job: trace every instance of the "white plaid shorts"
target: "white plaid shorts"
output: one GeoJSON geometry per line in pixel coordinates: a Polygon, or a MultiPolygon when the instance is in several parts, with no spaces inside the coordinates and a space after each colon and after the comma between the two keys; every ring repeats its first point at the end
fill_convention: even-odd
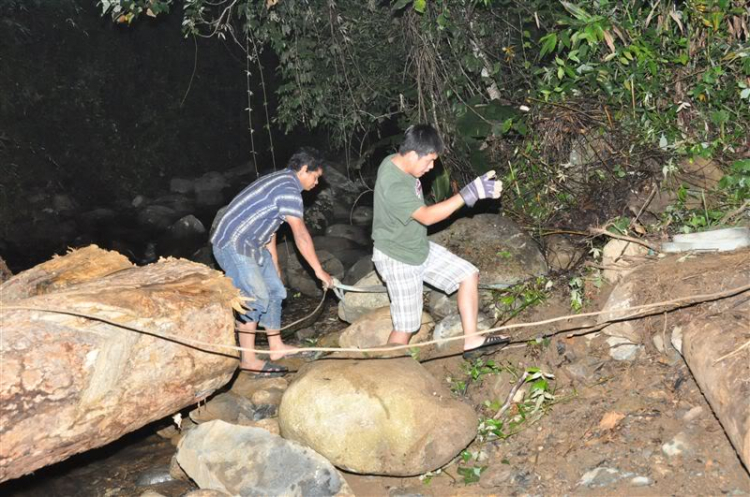
{"type": "Polygon", "coordinates": [[[411,265],[396,260],[386,255],[377,249],[373,251],[373,261],[377,270],[387,287],[391,303],[390,308],[395,331],[412,333],[418,331],[421,326],[421,318],[423,307],[423,282],[448,294],[454,293],[462,281],[479,270],[473,265],[439,245],[429,241],[429,255],[425,262],[420,265],[411,265]]]}

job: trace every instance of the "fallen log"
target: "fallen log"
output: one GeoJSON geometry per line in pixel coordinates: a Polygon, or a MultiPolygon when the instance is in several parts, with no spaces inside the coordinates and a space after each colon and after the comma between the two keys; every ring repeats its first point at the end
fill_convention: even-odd
{"type": "Polygon", "coordinates": [[[629,320],[607,325],[605,320],[628,314],[628,308],[668,297],[676,299],[695,295],[715,293],[746,286],[750,280],[750,250],[745,249],[726,253],[676,254],[646,264],[631,271],[613,291],[605,308],[612,311],[601,316],[604,334],[624,338],[636,344],[648,345],[654,335],[661,334],[661,343],[669,343],[667,335],[671,336],[676,329],[682,331],[682,354],[691,372],[746,467],[750,467],[750,347],[745,346],[750,339],[750,292],[746,290],[723,298],[697,303],[691,307],[684,307],[678,312],[652,316],[639,320],[629,320]]]}
{"type": "Polygon", "coordinates": [[[721,313],[709,316],[705,319],[689,322],[683,332],[683,355],[695,379],[721,423],[730,440],[747,468],[750,468],[750,347],[742,346],[750,341],[750,295],[745,295],[744,302],[734,308],[725,310],[721,313]]]}
{"type": "Polygon", "coordinates": [[[2,370],[0,376],[0,482],[20,476],[83,451],[102,446],[127,433],[201,400],[229,381],[237,366],[237,356],[220,345],[235,345],[233,308],[241,304],[239,293],[225,276],[203,265],[171,258],[145,267],[135,267],[116,254],[92,246],[52,260],[16,276],[0,286],[0,310],[2,370]],[[218,345],[198,348],[134,330],[140,329],[218,345]]]}

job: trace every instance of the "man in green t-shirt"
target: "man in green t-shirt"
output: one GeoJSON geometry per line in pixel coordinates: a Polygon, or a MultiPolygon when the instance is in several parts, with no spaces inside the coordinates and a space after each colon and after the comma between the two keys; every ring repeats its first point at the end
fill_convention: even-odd
{"type": "Polygon", "coordinates": [[[458,290],[458,306],[464,333],[464,357],[468,359],[493,352],[509,343],[508,337],[497,335],[477,335],[478,295],[478,269],[470,263],[427,239],[427,227],[444,220],[464,205],[472,206],[481,198],[499,198],[503,183],[496,179],[494,170],[477,178],[452,197],[434,205],[426,206],[419,178],[431,170],[437,157],[443,150],[443,144],[436,130],[429,125],[420,124],[409,127],[397,154],[386,157],[379,167],[374,193],[374,215],[372,236],[374,241],[373,262],[386,284],[391,303],[391,312],[394,328],[387,343],[403,345],[408,343],[413,333],[420,329],[423,304],[423,282],[450,294],[458,290]]]}

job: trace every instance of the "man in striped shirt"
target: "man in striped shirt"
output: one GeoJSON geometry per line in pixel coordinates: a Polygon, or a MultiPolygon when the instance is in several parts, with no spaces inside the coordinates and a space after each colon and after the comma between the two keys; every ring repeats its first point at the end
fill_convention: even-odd
{"type": "Polygon", "coordinates": [[[302,148],[290,158],[287,169],[261,177],[247,187],[231,201],[211,237],[214,255],[218,263],[244,295],[253,299],[248,305],[251,309],[240,317],[238,328],[240,347],[254,348],[257,325],[265,328],[271,353],[269,362],[259,359],[254,352],[242,352],[240,368],[264,376],[277,376],[285,373],[287,368],[270,362],[298,350],[283,343],[281,336],[281,304],[287,293],[281,281],[276,246],[276,232],[283,222],[287,222],[291,228],[296,246],[326,288],[332,286],[332,278],[322,267],[316,254],[312,239],[303,220],[303,203],[301,192],[315,188],[323,171],[323,165],[316,150],[302,148]]]}

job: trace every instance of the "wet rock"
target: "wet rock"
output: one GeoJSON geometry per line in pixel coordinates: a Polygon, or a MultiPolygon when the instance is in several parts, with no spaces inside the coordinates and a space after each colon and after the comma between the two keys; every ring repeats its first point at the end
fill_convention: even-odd
{"type": "Polygon", "coordinates": [[[201,221],[191,214],[183,217],[174,223],[159,239],[157,244],[162,255],[187,258],[193,254],[197,248],[205,242],[206,238],[206,231],[201,221]]]}
{"type": "Polygon", "coordinates": [[[472,408],[453,399],[449,391],[418,363],[410,358],[362,361],[355,360],[317,361],[304,368],[284,396],[279,413],[279,423],[284,437],[307,445],[339,467],[356,473],[401,476],[413,476],[437,469],[455,457],[476,436],[477,416],[472,408]]]}
{"type": "MultiPolygon", "coordinates": [[[[360,316],[354,323],[344,330],[339,338],[339,346],[343,348],[361,348],[380,347],[386,344],[393,327],[389,306],[385,306],[360,316]]],[[[427,313],[422,312],[422,325],[409,343],[418,343],[428,340],[434,326],[432,318],[427,313]]]]}
{"type": "MultiPolygon", "coordinates": [[[[386,306],[390,304],[387,293],[372,293],[346,292],[343,300],[339,302],[338,311],[338,316],[341,320],[352,323],[364,314],[373,310],[386,306]]],[[[355,286],[364,287],[366,286],[385,285],[375,270],[361,279],[356,282],[355,286]]]]}
{"type": "Polygon", "coordinates": [[[189,413],[189,417],[195,422],[200,424],[216,420],[222,420],[229,423],[238,424],[247,424],[254,419],[256,412],[255,406],[247,399],[231,392],[227,392],[216,396],[203,405],[200,405],[195,409],[189,413]]]}
{"type": "Polygon", "coordinates": [[[172,194],[161,195],[152,201],[151,204],[167,207],[175,211],[177,218],[183,217],[191,213],[196,209],[193,201],[184,195],[172,193],[172,194]]]}
{"type": "Polygon", "coordinates": [[[230,186],[227,180],[220,172],[211,171],[198,178],[194,182],[195,202],[200,206],[218,206],[224,204],[224,197],[223,190],[230,186]]]}
{"type": "Polygon", "coordinates": [[[143,195],[138,195],[131,201],[131,206],[135,208],[138,208],[142,206],[146,203],[148,199],[143,195]]]}
{"type": "Polygon", "coordinates": [[[325,232],[326,236],[345,238],[361,246],[368,246],[373,244],[369,232],[366,232],[362,226],[357,226],[349,224],[335,224],[328,227],[325,232]]]}
{"type": "Polygon", "coordinates": [[[140,474],[136,481],[136,486],[149,486],[175,480],[175,478],[171,475],[169,466],[164,466],[162,467],[152,468],[145,471],[140,474]]]}
{"type": "Polygon", "coordinates": [[[324,251],[329,252],[334,255],[337,259],[341,261],[344,267],[350,267],[363,257],[368,254],[367,250],[363,249],[360,245],[347,238],[326,235],[313,237],[313,241],[316,251],[324,251]]]}
{"type": "MultiPolygon", "coordinates": [[[[285,262],[285,272],[287,285],[291,288],[305,295],[312,297],[320,297],[322,293],[320,282],[306,263],[296,251],[291,251],[285,262]]],[[[316,250],[316,253],[322,266],[331,276],[340,280],[344,277],[344,265],[332,254],[324,250],[316,250]]]]}
{"type": "Polygon", "coordinates": [[[149,205],[139,212],[138,217],[139,226],[151,232],[160,232],[166,229],[180,217],[179,213],[168,207],[157,205],[149,205]]]}
{"type": "Polygon", "coordinates": [[[186,473],[203,489],[214,489],[234,495],[260,496],[275,495],[290,495],[303,496],[312,495],[327,496],[351,494],[345,480],[329,462],[312,450],[258,428],[233,425],[217,420],[200,425],[185,436],[178,447],[177,460],[186,473]]]}
{"type": "Polygon", "coordinates": [[[511,220],[497,214],[478,214],[470,218],[460,218],[441,231],[429,236],[430,240],[443,246],[455,254],[467,260],[479,268],[481,276],[481,283],[488,286],[513,284],[531,277],[546,274],[548,270],[548,266],[535,241],[525,233],[511,220]]]}
{"type": "Polygon", "coordinates": [[[117,216],[113,210],[104,208],[97,208],[83,213],[77,216],[76,219],[82,230],[89,232],[94,232],[104,226],[114,221],[117,216]]]}
{"type": "Polygon", "coordinates": [[[181,194],[189,194],[193,192],[195,188],[193,180],[181,178],[172,178],[170,181],[170,192],[181,194]]]}
{"type": "Polygon", "coordinates": [[[303,197],[313,197],[314,201],[310,204],[306,201],[307,206],[304,213],[304,219],[310,233],[314,235],[323,235],[329,224],[334,218],[334,211],[335,197],[332,190],[329,187],[317,188],[314,192],[303,195],[303,197]]]}
{"type": "Polygon", "coordinates": [[[373,219],[373,209],[370,207],[363,206],[359,206],[354,209],[351,217],[354,225],[364,227],[368,227],[372,225],[373,219]]]}
{"type": "Polygon", "coordinates": [[[336,199],[340,199],[345,205],[351,206],[359,195],[362,188],[359,182],[352,181],[344,174],[333,167],[326,167],[323,176],[324,188],[330,188],[336,199]]]}
{"type": "Polygon", "coordinates": [[[353,265],[347,270],[343,282],[348,285],[354,285],[368,274],[374,271],[375,267],[372,261],[372,254],[370,253],[362,257],[353,265]]]}
{"type": "Polygon", "coordinates": [[[78,207],[76,202],[71,196],[64,194],[55,194],[52,198],[52,206],[53,210],[59,214],[71,213],[75,211],[78,207]]]}

